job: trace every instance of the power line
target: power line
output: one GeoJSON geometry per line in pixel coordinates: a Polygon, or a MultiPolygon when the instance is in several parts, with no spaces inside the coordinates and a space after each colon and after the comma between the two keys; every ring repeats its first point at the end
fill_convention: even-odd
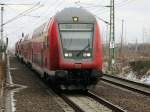
{"type": "MultiPolygon", "coordinates": [[[[49,5],[54,6],[54,5],[57,5],[55,7],[49,8],[49,10],[53,10],[54,11],[54,9],[57,9],[60,6],[60,4],[62,4],[62,2],[64,3],[63,0],[59,0],[60,2],[56,1],[49,5]],[[58,3],[57,2],[58,2],[58,3]],[[56,3],[57,3],[57,4],[56,3]],[[53,9],[52,9],[53,8],[53,9]]],[[[39,18],[43,16],[44,18],[43,19],[45,18],[48,18],[42,15],[42,16],[33,16],[33,15],[24,14],[22,16],[30,16],[30,17],[36,17],[36,18],[39,18]]],[[[42,14],[45,14],[45,12],[47,13],[49,13],[48,9],[47,11],[44,10],[44,11],[42,12],[42,14]]],[[[47,4],[47,1],[44,2],[43,4],[47,4]]],[[[34,21],[35,24],[37,24],[37,22],[34,21]]],[[[46,16],[50,14],[46,14],[46,16]]],[[[9,33],[9,35],[13,32],[9,33]]],[[[34,10],[35,10],[35,7],[34,10]]],[[[56,10],[55,11],[56,11],[56,10]]],[[[35,13],[36,14],[36,13],[35,13]]],[[[39,20],[38,20],[39,21],[39,20]]],[[[39,23],[39,22],[38,22],[39,23]]]]}
{"type": "Polygon", "coordinates": [[[36,18],[40,18],[40,16],[32,15],[24,14],[23,16],[33,17],[36,18]]]}
{"type": "Polygon", "coordinates": [[[46,14],[44,13],[45,11],[43,13],[45,14],[41,19],[40,21],[42,21],[48,18],[48,19],[50,18],[46,16],[52,15],[52,14],[55,10],[55,13],[58,9],[58,6],[60,9],[60,4],[61,6],[64,2],[64,0],[57,0],[59,1],[55,1],[51,6],[53,6],[53,7],[46,11],[46,14]],[[55,5],[55,6],[54,7],[54,5],[55,5]],[[51,11],[50,12],[50,10],[51,10],[51,11]],[[50,14],[49,15],[49,13],[50,13],[50,14]]]}
{"type": "MultiPolygon", "coordinates": [[[[102,8],[103,6],[104,9],[99,10],[98,8],[96,12],[96,13],[99,12],[98,14],[106,13],[108,11],[107,8],[104,8],[108,6],[106,5],[107,6],[101,5],[99,5],[89,4],[81,2],[77,2],[78,4],[83,5],[89,5],[84,7],[89,8],[97,8],[101,7],[102,8]]],[[[128,4],[136,0],[124,0],[118,3],[115,3],[115,8],[117,9],[127,5],[128,4]]]]}
{"type": "Polygon", "coordinates": [[[87,5],[89,7],[102,7],[103,8],[107,6],[103,5],[97,5],[89,3],[85,3],[78,1],[74,3],[76,4],[80,4],[87,5]]]}
{"type": "Polygon", "coordinates": [[[136,1],[134,0],[125,0],[123,1],[118,4],[116,4],[117,7],[115,8],[120,8],[125,6],[130,3],[136,1]]]}
{"type": "Polygon", "coordinates": [[[28,13],[31,13],[34,9],[35,7],[36,9],[41,7],[40,3],[35,4],[33,7],[32,7],[20,13],[16,16],[9,20],[4,23],[3,22],[3,26],[21,17],[28,13]]]}
{"type": "Polygon", "coordinates": [[[17,13],[18,13],[18,11],[8,5],[6,5],[7,9],[5,10],[9,9],[14,12],[17,13]]]}
{"type": "MultiPolygon", "coordinates": [[[[23,3],[25,4],[21,3],[18,4],[14,3],[16,4],[12,3],[0,3],[1,6],[12,5],[16,6],[19,5],[20,6],[21,5],[25,6],[23,5],[29,5],[27,6],[31,5],[35,5],[33,4],[27,4],[23,3]]],[[[0,2],[1,2],[1,1],[0,0],[0,2]]]]}
{"type": "MultiPolygon", "coordinates": [[[[101,18],[96,15],[92,14],[95,16],[100,20],[107,24],[111,24],[109,22],[101,18]]],[[[84,10],[88,10],[84,7],[83,7],[79,4],[75,2],[75,4],[79,5],[80,7],[86,9],[84,10]]]]}
{"type": "MultiPolygon", "coordinates": [[[[21,16],[28,16],[28,17],[40,18],[40,16],[36,16],[36,15],[28,15],[28,14],[25,14],[21,16]]],[[[19,23],[24,24],[23,22],[19,22],[19,23]]],[[[13,32],[9,33],[9,36],[13,32]]],[[[13,29],[14,29],[14,26],[13,26],[13,29]]],[[[16,13],[18,13],[16,12],[16,13]]],[[[10,7],[9,7],[10,8],[10,7]]],[[[34,10],[35,10],[35,9],[34,10]]],[[[33,11],[33,10],[32,10],[33,11]]],[[[13,33],[14,33],[14,32],[13,33]]]]}
{"type": "Polygon", "coordinates": [[[0,50],[5,52],[6,48],[5,50],[6,46],[4,43],[3,39],[3,35],[4,29],[3,31],[3,26],[17,19],[23,15],[30,12],[34,9],[34,7],[38,6],[40,3],[39,1],[38,3],[29,9],[19,14],[15,17],[11,19],[4,23],[3,22],[3,18],[4,6],[8,5],[6,6],[11,5],[34,5],[32,4],[11,4],[7,3],[9,4],[1,3],[0,2],[1,10],[1,38],[0,42],[1,46],[0,44],[0,50]]]}
{"type": "MultiPolygon", "coordinates": [[[[108,6],[100,5],[98,5],[85,3],[78,1],[76,2],[75,3],[75,4],[80,6],[81,7],[87,8],[90,9],[88,8],[92,9],[90,8],[95,9],[93,8],[98,9],[96,8],[102,7],[100,8],[105,8],[105,9],[100,9],[102,10],[97,9],[99,10],[98,11],[101,11],[105,10],[106,8],[108,6]],[[83,7],[83,5],[84,5],[84,6],[83,7]],[[85,5],[86,5],[86,6],[85,7],[85,5]]],[[[96,12],[97,12],[97,11],[96,11],[96,12]]]]}

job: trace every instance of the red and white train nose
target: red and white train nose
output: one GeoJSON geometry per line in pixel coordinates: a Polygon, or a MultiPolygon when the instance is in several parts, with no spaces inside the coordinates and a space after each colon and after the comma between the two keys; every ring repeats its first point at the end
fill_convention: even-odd
{"type": "Polygon", "coordinates": [[[86,87],[93,84],[94,86],[101,74],[102,68],[102,45],[100,40],[99,27],[97,23],[96,19],[92,14],[85,10],[81,8],[75,8],[66,8],[59,12],[53,17],[48,21],[43,24],[34,30],[33,34],[29,34],[31,38],[17,43],[16,46],[16,54],[20,57],[24,59],[27,64],[31,65],[33,69],[37,70],[41,75],[47,79],[49,79],[57,85],[63,85],[68,86],[73,85],[75,86],[86,87]]]}

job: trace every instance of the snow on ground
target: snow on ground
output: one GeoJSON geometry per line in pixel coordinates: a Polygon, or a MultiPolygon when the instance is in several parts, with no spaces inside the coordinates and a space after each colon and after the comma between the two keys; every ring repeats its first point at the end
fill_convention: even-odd
{"type": "Polygon", "coordinates": [[[129,73],[125,75],[126,77],[124,78],[135,81],[142,83],[144,83],[150,85],[150,76],[144,76],[140,79],[137,79],[137,78],[133,71],[130,71],[129,73]]]}
{"type": "Polygon", "coordinates": [[[139,81],[134,73],[134,72],[131,71],[127,74],[125,74],[126,77],[125,78],[129,80],[138,81],[139,81]]]}
{"type": "MultiPolygon", "coordinates": [[[[119,76],[126,79],[138,82],[143,83],[150,85],[150,68],[144,76],[143,74],[143,77],[141,79],[137,78],[136,73],[132,71],[130,67],[128,66],[124,67],[123,70],[124,72],[123,73],[119,73],[118,76],[119,76]]],[[[108,64],[106,61],[103,65],[103,73],[107,73],[106,74],[110,72],[107,72],[108,68],[108,64]]]]}
{"type": "Polygon", "coordinates": [[[143,77],[141,80],[141,82],[145,83],[150,85],[150,76],[146,77],[143,77]]]}

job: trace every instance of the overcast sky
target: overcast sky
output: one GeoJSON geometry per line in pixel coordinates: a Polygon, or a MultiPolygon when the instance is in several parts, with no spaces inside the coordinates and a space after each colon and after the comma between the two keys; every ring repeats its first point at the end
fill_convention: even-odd
{"type": "MultiPolygon", "coordinates": [[[[4,10],[4,23],[6,23],[4,27],[4,32],[5,36],[7,35],[9,39],[9,46],[13,46],[17,40],[21,38],[21,33],[23,32],[28,33],[32,32],[35,28],[43,22],[47,20],[52,16],[58,11],[66,7],[80,7],[73,2],[79,1],[79,0],[8,0],[1,0],[1,3],[8,4],[34,4],[32,5],[17,6],[13,5],[5,5],[4,10]],[[40,2],[40,5],[36,6],[33,10],[32,12],[26,14],[26,16],[19,16],[18,18],[8,22],[10,20],[16,16],[20,13],[34,6],[36,3],[40,2]]],[[[150,12],[149,14],[150,6],[150,1],[148,0],[115,0],[115,20],[116,30],[115,28],[116,33],[115,34],[116,42],[120,41],[121,34],[121,30],[122,18],[124,21],[124,41],[130,43],[135,43],[137,39],[140,43],[144,42],[150,42],[150,12]]],[[[110,0],[80,0],[80,1],[80,5],[85,8],[98,17],[102,18],[107,21],[109,21],[109,8],[102,7],[110,4],[110,0]]],[[[101,21],[99,21],[99,22],[101,29],[101,34],[103,38],[103,42],[104,40],[105,42],[107,34],[107,25],[101,21]]]]}

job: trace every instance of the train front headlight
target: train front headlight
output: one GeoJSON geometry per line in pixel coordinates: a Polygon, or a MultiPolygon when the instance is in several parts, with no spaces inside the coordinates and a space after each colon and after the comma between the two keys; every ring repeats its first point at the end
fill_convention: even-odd
{"type": "Polygon", "coordinates": [[[67,57],[70,55],[67,53],[64,54],[66,58],[67,57]]]}
{"type": "Polygon", "coordinates": [[[72,57],[72,53],[65,53],[64,56],[67,57],[72,57]]]}
{"type": "Polygon", "coordinates": [[[91,53],[83,53],[83,57],[90,57],[91,55],[91,53]]]}
{"type": "Polygon", "coordinates": [[[72,57],[72,53],[67,54],[70,56],[68,57],[72,57]]]}
{"type": "Polygon", "coordinates": [[[91,55],[91,53],[87,53],[87,57],[90,57],[91,55]]]}

